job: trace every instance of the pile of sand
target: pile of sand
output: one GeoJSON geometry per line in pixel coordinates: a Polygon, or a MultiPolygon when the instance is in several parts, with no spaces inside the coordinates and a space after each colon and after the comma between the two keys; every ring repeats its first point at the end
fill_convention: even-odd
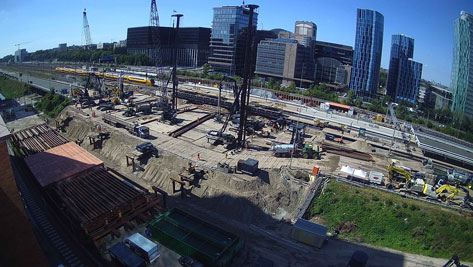
{"type": "Polygon", "coordinates": [[[372,147],[371,145],[364,141],[358,140],[348,145],[348,147],[357,151],[367,153],[371,153],[373,148],[372,147]]]}

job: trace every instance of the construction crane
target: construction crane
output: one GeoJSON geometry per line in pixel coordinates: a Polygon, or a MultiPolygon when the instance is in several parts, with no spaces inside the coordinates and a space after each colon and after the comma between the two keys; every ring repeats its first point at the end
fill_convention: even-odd
{"type": "Polygon", "coordinates": [[[151,51],[152,55],[151,56],[154,63],[156,67],[156,86],[162,90],[167,90],[163,87],[166,86],[167,88],[168,83],[166,83],[165,74],[163,68],[163,62],[161,46],[160,29],[159,16],[156,3],[156,0],[151,0],[150,17],[149,21],[149,25],[151,28],[151,39],[153,44],[153,48],[151,51]]]}
{"type": "Polygon", "coordinates": [[[237,140],[237,142],[240,147],[244,147],[246,144],[247,111],[247,106],[249,103],[249,88],[251,84],[250,82],[252,73],[251,61],[253,57],[252,55],[254,51],[254,44],[253,40],[255,28],[253,22],[254,10],[258,8],[258,5],[247,5],[244,7],[248,8],[249,14],[246,41],[245,51],[244,70],[243,81],[241,90],[240,113],[240,122],[237,140]]]}
{"type": "Polygon", "coordinates": [[[25,42],[13,45],[16,46],[17,46],[17,51],[21,50],[20,49],[20,46],[26,44],[33,42],[31,41],[27,42],[25,42]]]}

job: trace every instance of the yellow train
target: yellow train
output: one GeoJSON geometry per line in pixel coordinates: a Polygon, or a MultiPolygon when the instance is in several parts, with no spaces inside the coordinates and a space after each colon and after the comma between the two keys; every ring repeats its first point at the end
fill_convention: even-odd
{"type": "MultiPolygon", "coordinates": [[[[54,69],[58,72],[65,73],[75,75],[86,76],[90,73],[92,73],[100,77],[110,81],[117,81],[119,77],[119,75],[115,73],[105,73],[93,71],[89,71],[80,69],[66,68],[59,68],[54,69]]],[[[124,75],[123,74],[122,79],[124,83],[128,83],[140,85],[154,86],[154,80],[152,79],[148,79],[140,77],[124,75]]]]}

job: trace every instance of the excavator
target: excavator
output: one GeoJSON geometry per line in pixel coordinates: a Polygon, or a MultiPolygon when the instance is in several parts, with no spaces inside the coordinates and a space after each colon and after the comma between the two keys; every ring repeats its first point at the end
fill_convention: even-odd
{"type": "Polygon", "coordinates": [[[440,199],[444,202],[451,199],[460,192],[460,191],[461,190],[454,186],[446,184],[444,184],[435,190],[435,191],[437,194],[439,199],[440,199]],[[443,194],[446,192],[451,194],[447,194],[449,195],[443,194]]]}
{"type": "Polygon", "coordinates": [[[386,187],[389,189],[394,189],[394,188],[398,189],[404,187],[412,178],[410,171],[400,166],[397,166],[394,162],[389,165],[387,169],[388,173],[388,183],[386,183],[386,187]]]}

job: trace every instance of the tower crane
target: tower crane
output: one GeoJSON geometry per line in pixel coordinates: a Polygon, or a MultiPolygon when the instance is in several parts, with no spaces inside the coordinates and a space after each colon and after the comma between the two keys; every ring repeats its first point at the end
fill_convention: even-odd
{"type": "Polygon", "coordinates": [[[20,50],[20,46],[26,44],[33,42],[32,41],[26,42],[25,42],[13,45],[16,46],[17,46],[17,50],[20,50]]]}

